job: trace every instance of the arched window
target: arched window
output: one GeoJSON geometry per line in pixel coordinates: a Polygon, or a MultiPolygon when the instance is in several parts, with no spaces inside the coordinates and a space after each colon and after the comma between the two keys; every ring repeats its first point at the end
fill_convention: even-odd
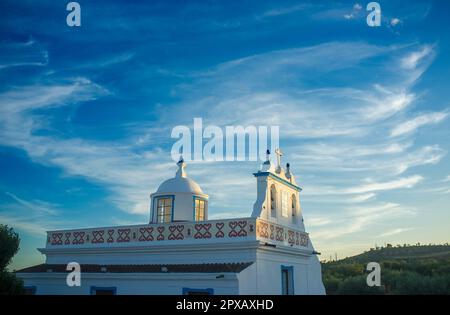
{"type": "Polygon", "coordinates": [[[157,197],[157,202],[156,207],[157,205],[157,212],[156,210],[157,216],[157,223],[165,223],[170,222],[172,221],[173,203],[173,198],[171,197],[159,197],[158,199],[157,197]]]}
{"type": "Polygon", "coordinates": [[[296,216],[297,212],[297,202],[295,194],[292,194],[291,199],[291,208],[292,216],[296,216]]]}
{"type": "Polygon", "coordinates": [[[271,214],[274,218],[276,215],[276,189],[274,184],[272,184],[270,190],[270,204],[271,214]]]}

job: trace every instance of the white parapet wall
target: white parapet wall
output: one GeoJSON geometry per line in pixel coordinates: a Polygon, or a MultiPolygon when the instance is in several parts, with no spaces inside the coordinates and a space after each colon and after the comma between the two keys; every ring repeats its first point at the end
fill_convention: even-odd
{"type": "Polygon", "coordinates": [[[52,231],[47,231],[47,238],[46,249],[67,248],[93,248],[139,246],[146,246],[175,244],[202,243],[206,241],[209,244],[239,241],[259,241],[273,244],[305,249],[309,247],[309,237],[307,233],[292,228],[279,225],[257,218],[239,218],[237,219],[213,220],[199,222],[176,222],[161,224],[152,224],[95,228],[52,231]]]}

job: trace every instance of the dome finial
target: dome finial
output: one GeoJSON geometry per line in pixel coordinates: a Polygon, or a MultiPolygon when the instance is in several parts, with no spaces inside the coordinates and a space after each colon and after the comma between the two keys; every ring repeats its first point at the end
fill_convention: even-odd
{"type": "Polygon", "coordinates": [[[184,169],[186,167],[186,163],[185,163],[183,158],[181,154],[178,162],[177,163],[178,169],[176,173],[176,177],[186,177],[187,175],[184,169]]]}

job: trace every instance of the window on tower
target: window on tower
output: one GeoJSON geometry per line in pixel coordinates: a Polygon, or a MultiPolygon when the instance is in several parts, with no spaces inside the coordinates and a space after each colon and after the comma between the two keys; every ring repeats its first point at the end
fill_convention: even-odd
{"type": "Polygon", "coordinates": [[[173,198],[171,197],[161,197],[157,199],[157,223],[164,223],[171,222],[172,220],[173,202],[173,198]]]}
{"type": "Polygon", "coordinates": [[[292,216],[296,216],[297,210],[297,203],[295,194],[292,194],[291,199],[291,206],[292,216]]]}
{"type": "Polygon", "coordinates": [[[281,213],[283,217],[288,217],[288,193],[285,191],[282,192],[281,209],[281,213]]]}
{"type": "Polygon", "coordinates": [[[195,198],[194,205],[194,220],[197,221],[204,221],[205,219],[205,213],[207,204],[206,200],[198,198],[195,198]]]}
{"type": "Polygon", "coordinates": [[[271,213],[272,217],[276,217],[276,190],[275,185],[271,185],[270,192],[270,205],[271,213]]]}

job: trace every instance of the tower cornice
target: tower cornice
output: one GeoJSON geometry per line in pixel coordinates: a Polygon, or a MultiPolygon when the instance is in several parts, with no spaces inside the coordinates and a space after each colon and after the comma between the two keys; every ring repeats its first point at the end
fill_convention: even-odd
{"type": "Polygon", "coordinates": [[[301,190],[302,192],[302,188],[294,184],[293,184],[286,180],[270,172],[257,172],[252,174],[256,177],[267,176],[272,178],[280,182],[289,186],[294,189],[295,189],[300,192],[301,190]]]}

